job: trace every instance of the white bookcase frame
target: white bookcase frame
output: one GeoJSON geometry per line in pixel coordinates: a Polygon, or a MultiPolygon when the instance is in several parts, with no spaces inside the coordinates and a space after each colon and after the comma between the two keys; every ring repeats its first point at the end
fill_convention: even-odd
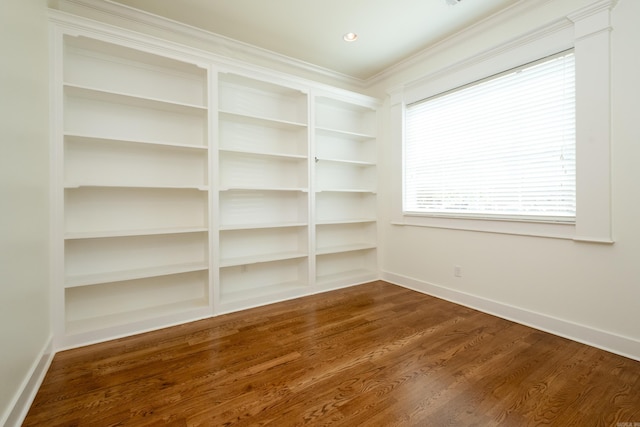
{"type": "Polygon", "coordinates": [[[307,90],[254,77],[242,71],[225,71],[218,74],[219,129],[218,133],[219,225],[219,275],[216,311],[223,312],[306,294],[311,285],[310,242],[310,184],[308,147],[309,135],[309,95],[307,90]]]}
{"type": "Polygon", "coordinates": [[[138,35],[128,37],[103,25],[87,22],[80,26],[74,17],[72,25],[58,23],[51,26],[52,102],[51,126],[52,138],[52,310],[55,346],[59,348],[71,347],[210,316],[213,304],[213,278],[210,273],[212,240],[209,219],[211,210],[210,133],[210,89],[211,63],[196,55],[171,49],[138,35]]]}
{"type": "Polygon", "coordinates": [[[314,98],[314,180],[315,184],[314,223],[315,282],[318,287],[334,287],[374,280],[378,277],[376,243],[377,236],[376,217],[377,212],[376,193],[377,189],[376,146],[377,123],[375,106],[360,104],[328,94],[317,92],[314,98]]]}
{"type": "Polygon", "coordinates": [[[209,55],[204,52],[77,17],[54,13],[51,29],[52,97],[51,131],[52,257],[52,313],[56,348],[68,348],[377,279],[376,225],[376,110],[380,104],[376,99],[209,55]]]}

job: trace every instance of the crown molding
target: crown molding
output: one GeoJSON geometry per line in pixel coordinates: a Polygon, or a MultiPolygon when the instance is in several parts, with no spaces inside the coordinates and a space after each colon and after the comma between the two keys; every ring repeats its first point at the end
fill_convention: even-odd
{"type": "Polygon", "coordinates": [[[54,31],[76,36],[89,36],[109,43],[124,44],[135,49],[156,54],[183,61],[187,60],[203,68],[207,68],[213,64],[219,72],[230,72],[249,73],[252,77],[283,85],[303,91],[308,91],[311,86],[313,92],[318,94],[329,93],[333,96],[372,108],[377,108],[380,104],[380,99],[356,92],[349,88],[342,88],[330,83],[324,83],[314,79],[271,68],[267,66],[254,64],[241,59],[234,58],[218,53],[163,38],[158,36],[136,31],[116,25],[66,11],[54,9],[48,9],[48,18],[54,31]]]}
{"type": "MultiPolygon", "coordinates": [[[[544,26],[525,33],[498,45],[489,48],[474,55],[452,63],[447,66],[438,69],[428,74],[404,84],[405,88],[418,86],[424,83],[463,68],[472,66],[479,63],[487,61],[506,52],[512,51],[520,46],[524,46],[572,27],[572,22],[565,18],[561,18],[544,26]]],[[[565,48],[571,48],[568,44],[565,48]]]]}
{"type": "Polygon", "coordinates": [[[583,8],[573,12],[567,15],[568,19],[575,23],[576,22],[590,17],[602,11],[609,10],[613,9],[617,4],[619,0],[599,0],[583,8]]]}
{"type": "Polygon", "coordinates": [[[568,15],[567,18],[573,22],[575,29],[576,40],[580,40],[584,38],[589,37],[604,31],[610,33],[611,29],[610,11],[616,6],[618,0],[601,0],[568,15]]]}
{"type": "MultiPolygon", "coordinates": [[[[407,70],[416,65],[428,61],[429,57],[449,49],[488,30],[501,23],[506,22],[533,9],[540,7],[552,1],[548,0],[533,1],[529,0],[518,0],[518,2],[494,15],[490,16],[463,30],[429,47],[406,59],[395,64],[365,81],[365,86],[369,87],[387,79],[393,75],[407,70]]],[[[509,41],[480,53],[471,58],[461,61],[446,68],[441,72],[461,66],[465,62],[471,63],[487,59],[493,55],[552,33],[562,30],[578,21],[591,17],[605,10],[611,10],[620,0],[597,0],[592,3],[548,24],[518,36],[509,41]]],[[[429,78],[435,77],[430,74],[429,78]]]]}
{"type": "Polygon", "coordinates": [[[459,44],[465,40],[471,39],[480,34],[503,22],[507,22],[514,17],[552,1],[553,0],[539,0],[535,1],[525,0],[518,0],[514,4],[448,37],[389,67],[380,73],[366,80],[366,85],[371,86],[384,80],[397,73],[403,72],[417,64],[427,61],[429,57],[449,49],[459,44]]]}
{"type": "MultiPolygon", "coordinates": [[[[278,71],[294,72],[300,76],[325,81],[329,80],[342,86],[366,90],[398,73],[408,70],[418,64],[426,62],[432,56],[450,49],[459,44],[529,11],[551,2],[553,0],[518,0],[512,5],[442,40],[366,79],[360,79],[284,55],[173,20],[136,9],[110,0],[50,0],[50,7],[64,11],[70,9],[72,13],[82,12],[82,16],[90,16],[99,21],[116,20],[133,26],[136,30],[145,34],[170,33],[204,45],[209,53],[243,62],[268,64],[278,71]]],[[[599,0],[569,14],[564,18],[545,26],[543,30],[534,30],[499,46],[497,50],[511,48],[514,44],[538,37],[545,33],[556,31],[566,26],[594,15],[601,11],[613,8],[620,0],[599,0]]],[[[488,57],[487,52],[474,56],[474,60],[488,57]]],[[[495,54],[496,46],[489,50],[495,54]]]]}
{"type": "Polygon", "coordinates": [[[221,56],[229,57],[247,62],[268,63],[276,69],[286,71],[294,71],[305,76],[313,76],[322,80],[329,79],[344,86],[366,88],[366,81],[262,48],[173,20],[136,9],[110,0],[53,0],[49,2],[51,8],[76,14],[81,11],[81,16],[86,16],[102,22],[115,19],[120,22],[131,25],[139,32],[147,34],[167,33],[185,38],[205,45],[208,52],[221,56]]]}

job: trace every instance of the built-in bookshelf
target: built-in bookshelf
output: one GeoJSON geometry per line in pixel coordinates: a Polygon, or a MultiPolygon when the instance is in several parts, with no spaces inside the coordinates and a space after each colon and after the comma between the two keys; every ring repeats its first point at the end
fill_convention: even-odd
{"type": "Polygon", "coordinates": [[[377,177],[376,118],[377,99],[250,67],[217,63],[218,59],[189,49],[117,30],[93,31],[90,21],[71,25],[58,27],[53,33],[52,110],[52,256],[54,333],[57,347],[71,347],[377,279],[376,206],[377,177]]]}

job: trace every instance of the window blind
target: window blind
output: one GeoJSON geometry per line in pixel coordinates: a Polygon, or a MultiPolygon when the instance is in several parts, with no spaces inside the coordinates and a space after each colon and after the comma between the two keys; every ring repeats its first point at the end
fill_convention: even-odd
{"type": "Polygon", "coordinates": [[[576,212],[575,163],[575,72],[573,51],[568,51],[407,106],[405,113],[403,211],[407,214],[427,214],[452,216],[557,221],[574,221],[576,212]]]}

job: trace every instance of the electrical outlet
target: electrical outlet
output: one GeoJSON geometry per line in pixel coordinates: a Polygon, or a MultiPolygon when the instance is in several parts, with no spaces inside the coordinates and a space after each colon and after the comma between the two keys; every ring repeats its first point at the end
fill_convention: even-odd
{"type": "Polygon", "coordinates": [[[454,265],[454,276],[457,277],[462,277],[462,267],[458,265],[454,265]]]}

